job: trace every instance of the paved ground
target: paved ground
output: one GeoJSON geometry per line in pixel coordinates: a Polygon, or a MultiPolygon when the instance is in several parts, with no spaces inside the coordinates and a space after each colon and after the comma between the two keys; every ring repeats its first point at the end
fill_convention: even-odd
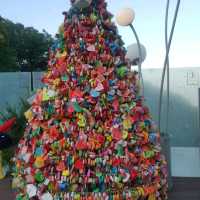
{"type": "MultiPolygon", "coordinates": [[[[170,192],[169,196],[169,200],[200,200],[200,180],[199,178],[193,179],[195,178],[174,178],[173,182],[174,186],[172,192],[170,192]]],[[[11,179],[7,179],[3,181],[0,181],[0,200],[14,200],[14,196],[10,188],[11,181],[9,180],[11,179]]]]}
{"type": "Polygon", "coordinates": [[[169,200],[200,200],[200,178],[174,178],[173,183],[173,188],[170,194],[169,195],[169,200]]]}

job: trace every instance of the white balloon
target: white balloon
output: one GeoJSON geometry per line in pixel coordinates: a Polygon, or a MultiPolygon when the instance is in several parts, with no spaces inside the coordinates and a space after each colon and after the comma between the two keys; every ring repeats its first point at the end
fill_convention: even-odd
{"type": "Polygon", "coordinates": [[[73,2],[73,6],[74,6],[80,9],[83,8],[89,7],[92,2],[92,0],[75,0],[74,4],[73,2]]]}
{"type": "MultiPolygon", "coordinates": [[[[133,65],[137,65],[139,61],[139,49],[137,43],[133,43],[135,44],[132,44],[127,47],[127,51],[126,58],[130,60],[133,65]]],[[[146,54],[146,49],[144,45],[140,44],[141,46],[141,63],[145,60],[147,53],[146,54]]]]}
{"type": "Polygon", "coordinates": [[[116,15],[116,19],[117,23],[121,26],[127,26],[131,24],[132,24],[133,21],[135,17],[135,13],[134,10],[133,10],[129,8],[125,8],[121,10],[120,10],[118,14],[116,15]]]}

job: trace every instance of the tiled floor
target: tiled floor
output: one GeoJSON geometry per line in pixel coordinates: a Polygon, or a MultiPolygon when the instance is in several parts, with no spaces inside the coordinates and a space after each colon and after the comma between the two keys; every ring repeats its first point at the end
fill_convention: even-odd
{"type": "MultiPolygon", "coordinates": [[[[174,178],[173,183],[174,186],[172,192],[170,192],[169,196],[169,200],[200,200],[200,180],[198,177],[197,179],[191,178],[174,178]]],[[[10,179],[7,179],[3,181],[0,181],[0,200],[14,200],[14,197],[10,187],[11,182],[10,179]]]]}

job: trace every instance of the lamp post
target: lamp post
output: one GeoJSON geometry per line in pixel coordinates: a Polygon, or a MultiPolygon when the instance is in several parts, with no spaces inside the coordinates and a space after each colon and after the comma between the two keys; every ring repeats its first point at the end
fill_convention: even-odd
{"type": "Polygon", "coordinates": [[[135,18],[135,14],[134,10],[133,10],[129,8],[125,8],[121,10],[120,10],[118,14],[116,16],[116,20],[118,24],[118,25],[123,26],[129,26],[131,29],[135,37],[137,44],[138,51],[139,55],[138,65],[139,77],[140,82],[141,80],[142,90],[142,95],[144,92],[144,87],[142,75],[141,69],[142,57],[142,51],[140,41],[137,33],[132,23],[134,23],[133,22],[135,18]]]}
{"type": "MultiPolygon", "coordinates": [[[[172,30],[170,34],[169,40],[168,42],[167,30],[168,14],[169,4],[169,0],[168,0],[166,18],[165,40],[166,46],[166,54],[165,58],[163,71],[161,84],[159,104],[159,114],[158,118],[159,118],[158,122],[159,126],[159,130],[160,130],[161,114],[162,102],[163,90],[164,80],[166,68],[167,68],[167,87],[168,101],[167,106],[169,110],[169,54],[172,38],[176,20],[177,15],[179,6],[180,4],[180,0],[178,0],[177,6],[173,23],[172,30]]],[[[145,56],[146,51],[144,51],[142,46],[140,43],[139,38],[135,29],[132,23],[135,17],[135,14],[133,10],[129,8],[125,8],[119,12],[116,18],[118,24],[122,26],[130,26],[135,36],[137,42],[137,46],[139,57],[138,67],[139,69],[139,77],[142,81],[142,85],[143,85],[143,81],[142,77],[141,68],[142,59],[145,59],[146,55],[145,56]]],[[[169,174],[168,179],[169,187],[171,190],[172,186],[171,171],[170,160],[171,162],[170,155],[170,148],[169,137],[163,137],[162,140],[163,152],[165,155],[168,161],[168,170],[169,174]]],[[[130,58],[131,62],[134,61],[134,56],[131,57],[132,53],[135,53],[135,46],[132,45],[132,47],[129,46],[128,49],[127,57],[130,58]]],[[[167,128],[168,126],[168,118],[167,120],[167,128]]],[[[167,114],[167,119],[168,117],[168,112],[167,114]]]]}

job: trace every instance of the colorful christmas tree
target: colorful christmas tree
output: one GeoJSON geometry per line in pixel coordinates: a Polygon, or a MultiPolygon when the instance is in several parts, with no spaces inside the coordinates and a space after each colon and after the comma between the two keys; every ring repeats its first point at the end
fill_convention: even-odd
{"type": "Polygon", "coordinates": [[[25,114],[28,121],[25,133],[18,146],[14,160],[15,165],[13,185],[17,187],[16,200],[72,200],[140,200],[163,200],[167,198],[166,163],[161,153],[160,136],[150,116],[148,108],[144,106],[143,99],[139,94],[139,84],[137,73],[130,70],[130,66],[125,57],[126,52],[122,41],[112,20],[112,14],[107,11],[107,3],[103,0],[71,0],[72,7],[69,11],[64,13],[65,17],[64,24],[60,27],[57,40],[50,50],[50,57],[48,65],[48,71],[42,79],[46,87],[38,91],[30,109],[25,114]]]}

